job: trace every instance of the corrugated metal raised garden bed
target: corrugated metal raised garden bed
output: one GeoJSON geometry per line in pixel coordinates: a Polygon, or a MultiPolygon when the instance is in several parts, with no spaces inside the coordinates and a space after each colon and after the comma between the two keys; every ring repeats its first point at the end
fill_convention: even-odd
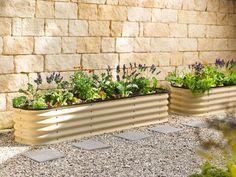
{"type": "Polygon", "coordinates": [[[159,94],[154,94],[121,99],[76,105],[63,107],[55,109],[43,110],[31,110],[15,109],[15,140],[20,143],[32,145],[58,142],[69,139],[78,138],[121,130],[130,128],[159,123],[167,121],[168,101],[168,93],[157,93],[159,94]]]}
{"type": "Polygon", "coordinates": [[[188,89],[181,88],[172,86],[171,88],[170,101],[170,111],[172,112],[179,113],[187,115],[191,115],[200,116],[204,115],[221,113],[223,112],[236,111],[236,86],[229,86],[214,88],[212,88],[207,92],[203,94],[197,95],[193,95],[191,91],[188,89]]]}

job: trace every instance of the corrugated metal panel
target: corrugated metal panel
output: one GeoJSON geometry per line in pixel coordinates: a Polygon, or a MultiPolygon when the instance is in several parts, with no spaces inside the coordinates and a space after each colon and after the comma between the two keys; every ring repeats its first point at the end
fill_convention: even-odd
{"type": "Polygon", "coordinates": [[[136,97],[103,102],[79,105],[75,106],[63,107],[56,109],[36,111],[16,110],[14,121],[15,121],[15,140],[20,143],[27,144],[45,144],[57,142],[78,137],[84,137],[104,133],[147,125],[163,122],[167,121],[168,111],[168,94],[156,94],[154,95],[140,96],[136,97]]]}
{"type": "Polygon", "coordinates": [[[236,110],[236,86],[232,86],[228,87],[213,88],[207,93],[206,93],[199,95],[193,95],[189,89],[178,88],[174,87],[171,88],[170,103],[170,111],[173,112],[188,115],[203,116],[201,115],[215,114],[223,112],[234,111],[236,110]]]}

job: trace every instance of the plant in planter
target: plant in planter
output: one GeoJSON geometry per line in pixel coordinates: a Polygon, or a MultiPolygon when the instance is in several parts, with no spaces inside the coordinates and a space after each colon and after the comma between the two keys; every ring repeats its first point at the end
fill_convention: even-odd
{"type": "Polygon", "coordinates": [[[42,144],[49,143],[66,139],[70,139],[74,137],[80,137],[133,127],[167,121],[166,117],[168,108],[167,103],[168,93],[163,89],[157,88],[157,79],[153,77],[152,79],[142,76],[145,71],[154,75],[159,73],[154,65],[150,67],[143,65],[130,64],[131,68],[117,66],[116,71],[116,81],[113,78],[110,66],[101,76],[94,74],[92,70],[85,70],[81,69],[73,74],[69,80],[64,80],[59,74],[53,73],[46,79],[48,84],[56,85],[57,87],[46,90],[39,89],[43,83],[40,73],[35,81],[36,87],[29,83],[27,90],[19,89],[26,96],[17,97],[13,99],[13,105],[16,109],[15,124],[15,130],[16,141],[27,144],[42,144]]]}
{"type": "Polygon", "coordinates": [[[171,73],[167,76],[166,80],[170,82],[172,86],[171,98],[171,102],[170,107],[173,112],[182,113],[192,115],[202,115],[210,113],[215,113],[228,110],[232,108],[236,104],[235,100],[236,96],[233,92],[236,90],[236,72],[235,68],[236,62],[233,60],[226,62],[221,59],[217,59],[214,65],[204,65],[200,63],[196,63],[189,66],[191,72],[187,73],[183,73],[179,74],[175,71],[171,73]],[[185,109],[182,108],[185,107],[185,109]]]}

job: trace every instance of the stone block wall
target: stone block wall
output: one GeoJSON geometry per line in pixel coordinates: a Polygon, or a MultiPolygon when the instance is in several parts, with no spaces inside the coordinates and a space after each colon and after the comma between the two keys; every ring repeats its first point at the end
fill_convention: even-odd
{"type": "Polygon", "coordinates": [[[74,67],[82,64],[85,68],[104,69],[108,64],[113,67],[118,64],[126,64],[130,62],[145,63],[148,65],[154,64],[160,67],[161,73],[158,79],[164,79],[166,73],[172,70],[176,65],[180,68],[199,60],[205,60],[211,62],[220,57],[226,59],[236,58],[236,1],[232,0],[0,0],[0,113],[0,119],[5,116],[3,112],[11,110],[11,100],[13,96],[17,94],[17,90],[24,85],[35,76],[37,72],[46,73],[55,71],[59,71],[66,75],[72,71],[74,67]]]}

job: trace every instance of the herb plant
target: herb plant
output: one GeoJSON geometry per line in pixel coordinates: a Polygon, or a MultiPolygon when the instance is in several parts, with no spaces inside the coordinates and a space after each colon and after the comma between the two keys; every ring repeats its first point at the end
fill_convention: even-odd
{"type": "Polygon", "coordinates": [[[195,64],[188,66],[191,71],[190,73],[184,73],[182,76],[177,74],[177,72],[175,71],[169,74],[166,78],[167,82],[168,81],[174,86],[190,89],[191,90],[193,94],[200,94],[210,90],[210,88],[224,86],[236,85],[236,74],[235,65],[236,61],[232,60],[227,62],[221,59],[217,59],[214,65],[201,65],[203,64],[196,62],[195,64]]]}
{"type": "Polygon", "coordinates": [[[135,95],[141,95],[145,94],[156,93],[158,88],[157,89],[158,82],[155,76],[159,74],[155,66],[147,67],[144,63],[144,65],[134,63],[129,66],[123,65],[122,66],[118,65],[116,68],[115,78],[112,74],[112,70],[109,65],[105,72],[100,75],[95,74],[90,70],[86,70],[82,68],[82,67],[71,76],[69,80],[64,80],[62,76],[58,73],[53,72],[52,74],[46,77],[46,82],[49,84],[54,84],[55,88],[54,87],[45,91],[39,87],[43,84],[43,80],[40,74],[37,74],[37,78],[34,81],[35,84],[28,83],[27,89],[21,89],[18,91],[26,95],[24,96],[17,97],[13,99],[13,106],[19,108],[41,109],[58,107],[66,105],[70,105],[83,102],[128,97],[135,95]],[[148,79],[151,77],[144,77],[144,73],[145,74],[153,75],[152,79],[148,79]]]}

